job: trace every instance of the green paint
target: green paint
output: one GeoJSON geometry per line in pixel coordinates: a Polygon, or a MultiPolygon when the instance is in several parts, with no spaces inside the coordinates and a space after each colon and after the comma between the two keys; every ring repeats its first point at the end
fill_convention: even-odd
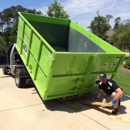
{"type": "Polygon", "coordinates": [[[124,53],[102,40],[72,21],[70,20],[66,20],[54,18],[47,17],[19,12],[19,17],[20,17],[18,26],[18,30],[17,41],[16,47],[30,75],[35,84],[36,87],[40,95],[43,100],[48,100],[58,98],[64,98],[70,96],[76,95],[80,96],[86,93],[90,93],[94,91],[97,91],[97,87],[95,87],[94,83],[100,73],[104,72],[113,76],[114,76],[117,71],[122,59],[125,55],[124,53]]]}

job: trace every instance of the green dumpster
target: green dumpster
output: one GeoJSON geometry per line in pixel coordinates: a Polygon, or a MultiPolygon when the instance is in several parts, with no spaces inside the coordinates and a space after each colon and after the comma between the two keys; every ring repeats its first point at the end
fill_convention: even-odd
{"type": "Polygon", "coordinates": [[[46,17],[41,15],[37,15],[19,12],[19,17],[17,41],[16,47],[23,61],[25,66],[37,89],[40,95],[43,100],[47,100],[59,98],[65,98],[71,96],[81,96],[87,93],[91,93],[98,90],[95,86],[95,81],[100,73],[105,71],[112,79],[119,67],[125,55],[125,54],[116,48],[112,46],[108,43],[102,40],[93,34],[71,20],[67,20],[55,18],[46,17]]]}

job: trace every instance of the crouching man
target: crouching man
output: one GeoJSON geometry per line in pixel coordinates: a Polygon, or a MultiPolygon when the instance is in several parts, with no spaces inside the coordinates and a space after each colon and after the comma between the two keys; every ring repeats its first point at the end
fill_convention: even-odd
{"type": "Polygon", "coordinates": [[[99,79],[101,80],[97,80],[96,83],[97,85],[98,83],[99,89],[96,99],[98,100],[102,94],[103,90],[106,94],[106,95],[103,100],[103,102],[110,102],[110,106],[112,106],[115,108],[112,110],[112,114],[117,114],[118,112],[118,108],[120,104],[120,99],[123,95],[123,91],[122,90],[116,83],[116,82],[110,79],[108,79],[106,74],[104,73],[103,73],[99,75],[99,79]]]}

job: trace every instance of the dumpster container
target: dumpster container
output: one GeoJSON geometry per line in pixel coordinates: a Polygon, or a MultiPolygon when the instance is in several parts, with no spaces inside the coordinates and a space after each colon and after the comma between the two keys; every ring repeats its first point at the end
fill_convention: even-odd
{"type": "Polygon", "coordinates": [[[104,73],[108,74],[112,79],[117,71],[125,55],[123,52],[112,46],[108,43],[102,40],[93,34],[71,20],[67,20],[55,18],[46,17],[41,15],[37,15],[19,12],[19,18],[18,29],[17,34],[18,32],[17,39],[16,48],[26,68],[38,91],[40,95],[43,100],[47,100],[59,98],[65,98],[71,96],[81,96],[87,93],[91,93],[97,91],[97,87],[95,87],[94,83],[98,76],[102,72],[106,72],[104,73]]]}

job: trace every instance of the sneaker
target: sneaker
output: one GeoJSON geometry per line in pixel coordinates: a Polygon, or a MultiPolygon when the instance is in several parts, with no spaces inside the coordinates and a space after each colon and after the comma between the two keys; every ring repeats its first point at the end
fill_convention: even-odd
{"type": "Polygon", "coordinates": [[[117,108],[113,110],[112,113],[114,115],[118,113],[118,108],[117,108]]]}

